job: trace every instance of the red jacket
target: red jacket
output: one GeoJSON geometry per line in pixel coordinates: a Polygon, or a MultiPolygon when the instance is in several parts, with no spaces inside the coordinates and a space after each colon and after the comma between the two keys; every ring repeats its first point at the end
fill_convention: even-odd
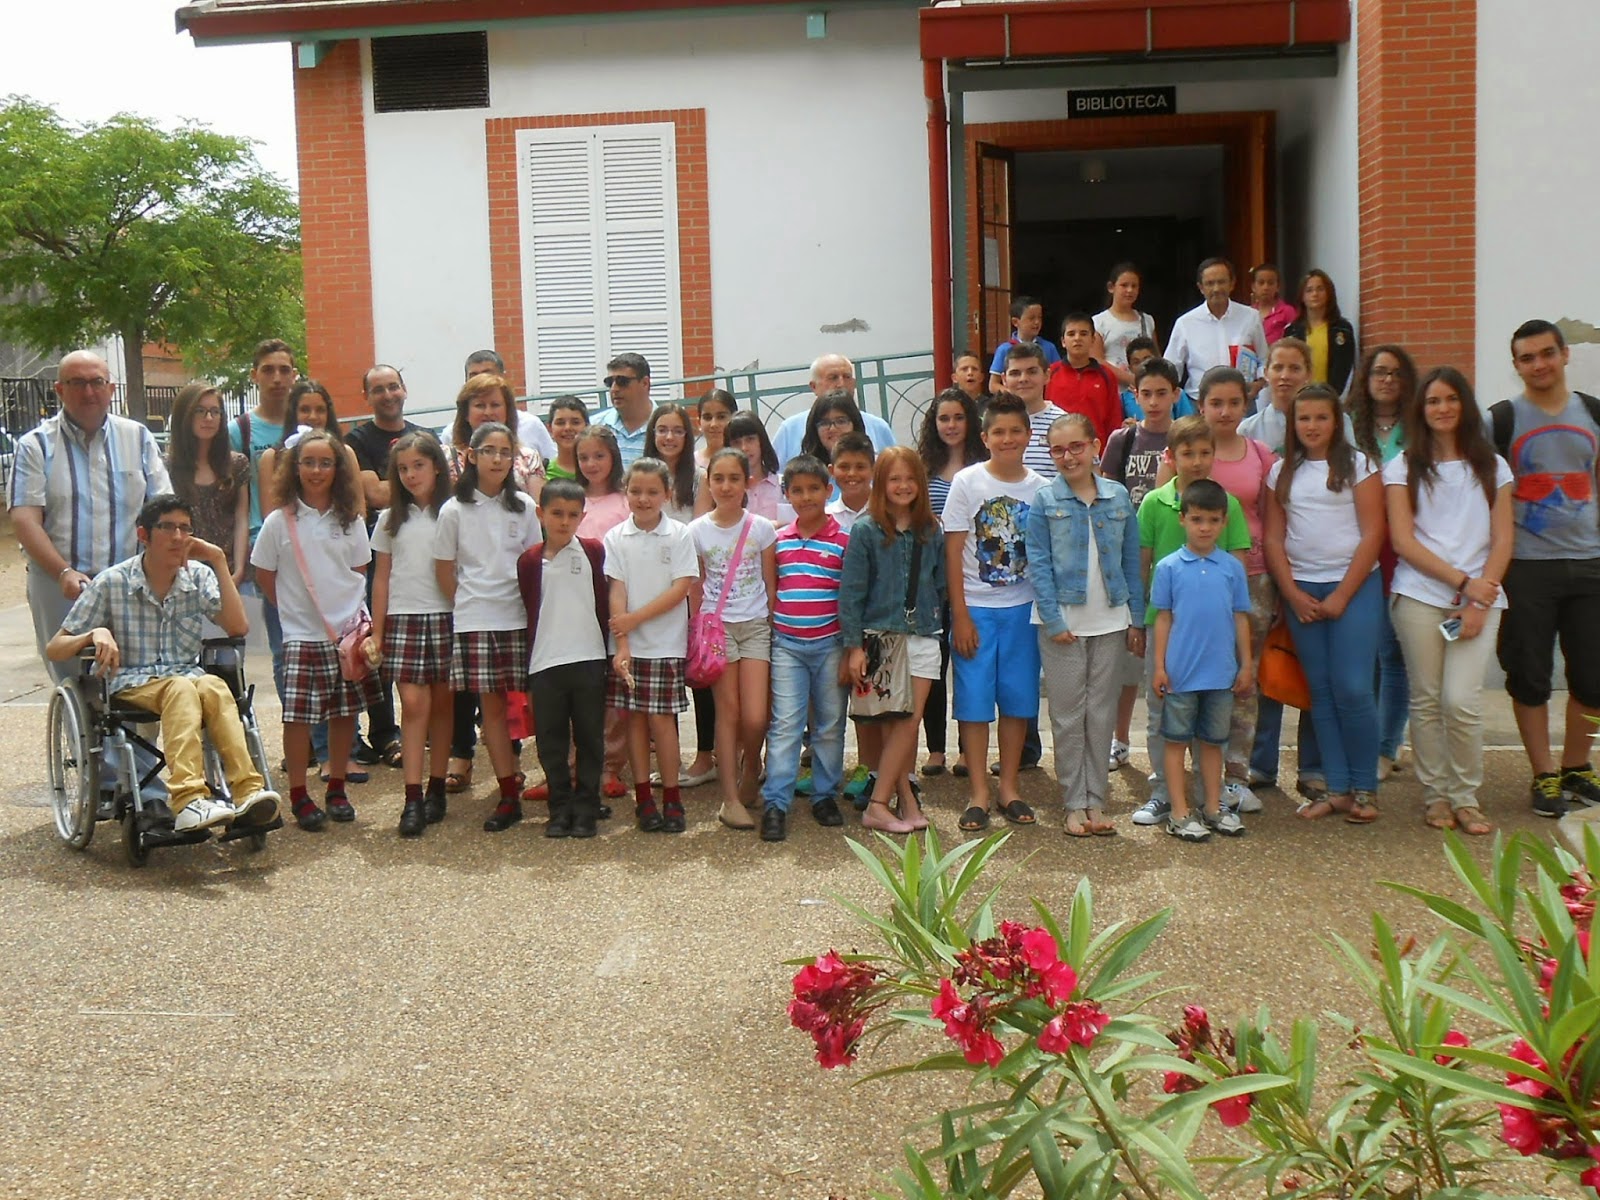
{"type": "Polygon", "coordinates": [[[1045,391],[1045,398],[1064,411],[1087,415],[1093,421],[1097,436],[1103,445],[1112,433],[1122,425],[1122,411],[1119,386],[1112,373],[1095,359],[1080,371],[1064,359],[1049,368],[1045,391]]]}
{"type": "MultiPolygon", "coordinates": [[[[524,551],[518,559],[517,570],[519,588],[527,614],[527,627],[530,651],[534,644],[541,608],[543,563],[543,542],[524,551]]],[[[603,638],[609,636],[609,584],[604,571],[605,550],[601,540],[581,537],[576,540],[590,562],[595,598],[595,616],[603,638]]]]}

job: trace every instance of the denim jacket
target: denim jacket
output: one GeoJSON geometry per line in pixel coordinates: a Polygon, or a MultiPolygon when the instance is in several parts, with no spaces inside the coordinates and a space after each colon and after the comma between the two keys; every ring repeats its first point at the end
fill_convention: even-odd
{"type": "Polygon", "coordinates": [[[871,516],[863,516],[853,524],[844,558],[839,600],[839,611],[843,643],[847,648],[861,645],[863,631],[871,630],[935,636],[942,630],[942,612],[946,596],[945,548],[943,535],[937,527],[928,534],[922,545],[914,620],[908,625],[905,615],[906,577],[912,556],[914,535],[909,531],[902,531],[886,546],[883,531],[871,516]]]}
{"type": "Polygon", "coordinates": [[[1038,492],[1030,508],[1026,526],[1027,576],[1035,591],[1040,617],[1047,635],[1054,636],[1068,630],[1060,606],[1082,604],[1087,600],[1087,541],[1092,524],[1099,564],[1110,603],[1128,605],[1133,627],[1144,628],[1145,606],[1140,566],[1140,545],[1136,513],[1124,486],[1096,475],[1097,496],[1092,505],[1084,504],[1060,475],[1038,492]]]}

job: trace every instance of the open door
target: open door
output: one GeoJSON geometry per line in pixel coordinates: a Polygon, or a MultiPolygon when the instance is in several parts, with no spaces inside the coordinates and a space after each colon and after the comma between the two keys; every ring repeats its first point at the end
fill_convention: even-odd
{"type": "Polygon", "coordinates": [[[976,147],[979,170],[978,207],[980,305],[978,312],[978,350],[986,356],[1011,334],[1009,311],[1012,300],[1013,276],[1013,251],[1012,236],[1015,212],[1013,189],[1014,152],[1009,148],[981,143],[976,147]]]}

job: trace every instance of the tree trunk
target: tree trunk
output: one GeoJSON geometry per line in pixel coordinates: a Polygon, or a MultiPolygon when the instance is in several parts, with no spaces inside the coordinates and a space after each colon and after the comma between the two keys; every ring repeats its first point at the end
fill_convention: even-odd
{"type": "Polygon", "coordinates": [[[121,330],[125,374],[124,389],[125,416],[144,424],[148,424],[148,406],[146,393],[143,356],[144,334],[142,329],[121,330]]]}

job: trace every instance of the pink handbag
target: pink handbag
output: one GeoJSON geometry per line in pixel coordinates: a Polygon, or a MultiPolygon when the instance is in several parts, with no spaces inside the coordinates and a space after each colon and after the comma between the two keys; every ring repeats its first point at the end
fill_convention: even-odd
{"type": "MultiPolygon", "coordinates": [[[[382,660],[374,661],[368,651],[373,629],[370,613],[364,603],[346,623],[342,631],[335,631],[324,616],[323,623],[331,641],[335,643],[342,679],[351,682],[359,682],[365,679],[382,660]]],[[[321,607],[311,582],[311,577],[298,537],[296,517],[293,508],[284,510],[292,547],[308,594],[320,611],[321,607]]]]}
{"type": "Polygon", "coordinates": [[[685,669],[686,680],[692,688],[709,688],[722,676],[727,664],[725,629],[722,620],[722,613],[740,563],[753,518],[747,515],[744,519],[740,535],[725,573],[722,591],[714,610],[709,612],[703,608],[691,618],[688,631],[688,648],[685,669]]]}

